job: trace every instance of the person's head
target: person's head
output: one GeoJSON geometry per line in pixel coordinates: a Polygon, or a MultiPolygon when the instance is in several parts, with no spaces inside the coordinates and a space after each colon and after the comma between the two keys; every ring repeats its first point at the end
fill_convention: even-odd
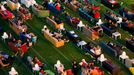
{"type": "Polygon", "coordinates": [[[112,20],[107,21],[110,23],[112,23],[112,20]]]}

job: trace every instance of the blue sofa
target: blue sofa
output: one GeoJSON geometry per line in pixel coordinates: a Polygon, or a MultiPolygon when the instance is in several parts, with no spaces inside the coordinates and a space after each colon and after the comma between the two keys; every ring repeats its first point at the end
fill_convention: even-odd
{"type": "Polygon", "coordinates": [[[106,23],[105,23],[101,25],[103,29],[104,33],[105,33],[110,36],[113,35],[111,34],[117,31],[117,29],[115,28],[108,28],[108,24],[106,23]]]}
{"type": "Polygon", "coordinates": [[[128,27],[128,24],[124,22],[121,23],[121,28],[133,34],[134,34],[134,26],[132,27],[128,27]]]}
{"type": "Polygon", "coordinates": [[[79,11],[79,15],[83,18],[84,18],[89,21],[93,23],[94,23],[94,18],[92,16],[85,12],[84,11],[82,8],[79,8],[78,13],[79,11]]]}
{"type": "Polygon", "coordinates": [[[62,8],[59,12],[55,7],[55,5],[51,3],[51,5],[49,2],[48,7],[48,9],[56,15],[60,15],[63,11],[62,8]]]}
{"type": "Polygon", "coordinates": [[[134,52],[134,43],[129,40],[126,40],[126,47],[133,52],[134,52]]]}
{"type": "Polygon", "coordinates": [[[119,11],[119,13],[120,15],[129,19],[132,20],[134,19],[134,12],[133,14],[129,14],[129,13],[125,11],[125,8],[121,8],[119,11]]]}
{"type": "Polygon", "coordinates": [[[114,18],[112,17],[110,17],[112,16],[106,13],[104,13],[104,15],[105,19],[110,20],[115,23],[118,21],[114,18]]]}
{"type": "Polygon", "coordinates": [[[104,51],[111,55],[115,57],[116,55],[117,57],[117,52],[109,46],[104,42],[101,42],[101,46],[104,51]]]}
{"type": "Polygon", "coordinates": [[[70,31],[66,30],[66,34],[70,41],[71,41],[76,44],[82,39],[78,36],[78,35],[74,33],[72,34],[70,31]]]}
{"type": "Polygon", "coordinates": [[[119,3],[115,4],[110,3],[109,0],[101,0],[102,5],[103,4],[111,9],[119,8],[120,6],[120,4],[119,3]]]}
{"type": "Polygon", "coordinates": [[[104,42],[101,42],[101,47],[102,45],[103,50],[112,55],[116,57],[117,57],[122,54],[123,50],[122,51],[122,46],[116,45],[116,47],[111,46],[113,45],[110,46],[106,44],[108,43],[104,42]]]}
{"type": "Polygon", "coordinates": [[[97,55],[93,53],[90,49],[91,48],[87,48],[85,45],[83,49],[90,54],[95,58],[97,58],[101,55],[97,55]]]}

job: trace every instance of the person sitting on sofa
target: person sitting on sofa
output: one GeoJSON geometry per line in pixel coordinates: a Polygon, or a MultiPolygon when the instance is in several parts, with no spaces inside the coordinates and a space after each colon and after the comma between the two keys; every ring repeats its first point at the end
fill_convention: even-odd
{"type": "Polygon", "coordinates": [[[54,16],[52,16],[52,18],[57,24],[61,24],[62,22],[58,17],[54,16]]]}
{"type": "Polygon", "coordinates": [[[18,40],[16,44],[15,45],[16,47],[20,47],[22,42],[20,41],[22,40],[18,40]]]}
{"type": "Polygon", "coordinates": [[[12,2],[17,3],[18,3],[18,0],[11,0],[12,2]]]}
{"type": "Polygon", "coordinates": [[[4,57],[0,54],[0,64],[2,67],[6,67],[10,65],[4,57]]]}
{"type": "Polygon", "coordinates": [[[35,56],[34,55],[33,62],[37,64],[38,64],[41,69],[44,69],[44,64],[35,56]]]}
{"type": "Polygon", "coordinates": [[[77,0],[72,0],[70,3],[70,4],[75,5],[78,7],[82,6],[81,5],[77,0]]]}
{"type": "Polygon", "coordinates": [[[43,7],[37,4],[32,5],[37,9],[39,10],[43,10],[43,7]]]}
{"type": "Polygon", "coordinates": [[[56,69],[58,73],[58,74],[62,74],[64,70],[64,66],[58,59],[57,62],[54,66],[56,69]]]}
{"type": "Polygon", "coordinates": [[[21,7],[20,6],[19,11],[25,15],[25,17],[31,17],[31,13],[30,12],[27,8],[21,7]]]}
{"type": "Polygon", "coordinates": [[[69,21],[73,24],[78,24],[80,22],[80,18],[74,17],[72,17],[69,13],[65,13],[66,18],[70,20],[69,21]]]}
{"type": "Polygon", "coordinates": [[[95,54],[95,55],[100,56],[101,54],[101,48],[102,47],[99,46],[95,47],[95,52],[94,50],[95,54]]]}
{"type": "Polygon", "coordinates": [[[58,2],[55,6],[55,7],[59,12],[61,10],[61,6],[58,2]]]}
{"type": "Polygon", "coordinates": [[[0,6],[0,10],[6,17],[8,14],[6,11],[6,7],[5,9],[4,4],[1,4],[0,6]]]}
{"type": "Polygon", "coordinates": [[[133,36],[130,40],[133,44],[134,42],[134,38],[133,36]]]}

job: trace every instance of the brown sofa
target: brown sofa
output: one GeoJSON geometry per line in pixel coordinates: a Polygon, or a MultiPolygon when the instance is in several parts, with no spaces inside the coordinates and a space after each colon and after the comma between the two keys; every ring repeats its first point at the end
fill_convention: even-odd
{"type": "Polygon", "coordinates": [[[16,47],[14,43],[10,42],[8,42],[8,44],[9,48],[13,50],[15,52],[17,52],[21,49],[17,47],[16,47]]]}
{"type": "Polygon", "coordinates": [[[93,31],[93,29],[89,29],[86,27],[84,27],[83,30],[83,32],[85,35],[93,40],[95,40],[99,39],[99,34],[93,31]]]}
{"type": "Polygon", "coordinates": [[[32,19],[32,15],[29,11],[27,14],[22,13],[24,12],[18,11],[19,16],[25,21],[31,19],[32,19]]]}
{"type": "Polygon", "coordinates": [[[80,7],[75,6],[77,5],[73,5],[70,3],[66,3],[66,5],[67,7],[75,12],[77,12],[79,8],[80,7]]]}
{"type": "Polygon", "coordinates": [[[60,27],[62,24],[64,28],[64,23],[58,24],[53,20],[51,18],[47,17],[46,20],[47,23],[51,25],[51,27],[53,27],[55,29],[60,29],[60,27]]]}
{"type": "Polygon", "coordinates": [[[12,20],[8,20],[10,21],[10,27],[13,31],[14,29],[14,32],[18,34],[23,31],[23,29],[24,27],[24,32],[28,31],[27,30],[27,26],[25,25],[21,26],[22,28],[22,29],[18,28],[18,27],[12,20]]]}
{"type": "Polygon", "coordinates": [[[55,47],[59,47],[64,46],[64,40],[61,40],[59,41],[55,38],[51,36],[49,32],[44,31],[44,37],[52,43],[55,47]]]}

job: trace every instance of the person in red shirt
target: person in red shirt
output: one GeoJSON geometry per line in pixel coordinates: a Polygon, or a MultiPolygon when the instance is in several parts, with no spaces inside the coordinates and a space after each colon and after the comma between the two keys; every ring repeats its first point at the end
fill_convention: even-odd
{"type": "Polygon", "coordinates": [[[60,5],[61,4],[57,3],[56,8],[59,12],[61,10],[60,5]]]}
{"type": "Polygon", "coordinates": [[[100,13],[97,11],[95,11],[94,16],[95,19],[99,19],[100,17],[100,13]]]}

